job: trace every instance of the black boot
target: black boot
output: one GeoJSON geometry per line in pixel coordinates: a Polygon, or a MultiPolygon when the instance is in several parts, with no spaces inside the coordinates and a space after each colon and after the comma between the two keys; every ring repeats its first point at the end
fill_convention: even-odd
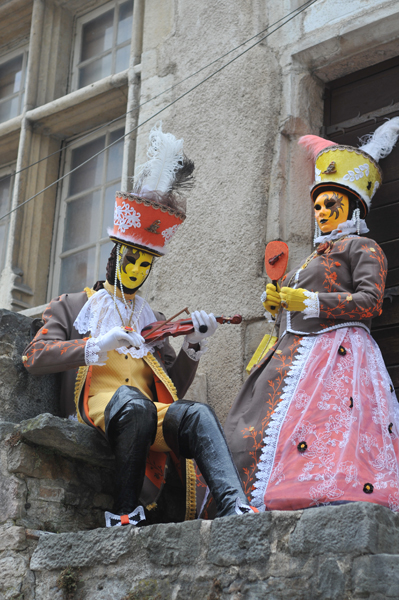
{"type": "Polygon", "coordinates": [[[246,497],[243,491],[239,476],[228,447],[220,424],[212,408],[205,404],[180,400],[173,403],[166,412],[163,424],[163,432],[165,441],[177,456],[181,455],[185,458],[194,458],[208,486],[216,504],[218,517],[245,513],[251,511],[246,497]]]}
{"type": "Polygon", "coordinates": [[[157,412],[154,403],[143,395],[138,389],[128,386],[121,386],[115,393],[105,410],[105,423],[107,436],[116,460],[115,487],[115,516],[110,513],[106,514],[107,526],[136,523],[145,518],[143,508],[138,506],[145,475],[146,463],[150,447],[155,439],[157,428],[157,412]],[[113,522],[118,515],[124,515],[123,519],[117,519],[117,523],[113,522]],[[132,516],[132,510],[137,514],[132,516]],[[130,521],[126,517],[131,517],[130,521]]]}

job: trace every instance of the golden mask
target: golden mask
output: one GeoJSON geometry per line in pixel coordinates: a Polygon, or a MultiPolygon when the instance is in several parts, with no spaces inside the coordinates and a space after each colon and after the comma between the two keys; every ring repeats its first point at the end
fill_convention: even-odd
{"type": "Polygon", "coordinates": [[[149,274],[154,257],[154,256],[141,250],[121,245],[119,251],[119,263],[118,280],[122,283],[124,287],[133,290],[137,288],[144,283],[149,274]]]}
{"type": "Polygon", "coordinates": [[[348,220],[349,206],[349,201],[348,196],[340,192],[332,191],[327,191],[319,194],[316,199],[314,205],[315,217],[320,229],[324,233],[328,233],[338,228],[338,226],[348,220]]]}

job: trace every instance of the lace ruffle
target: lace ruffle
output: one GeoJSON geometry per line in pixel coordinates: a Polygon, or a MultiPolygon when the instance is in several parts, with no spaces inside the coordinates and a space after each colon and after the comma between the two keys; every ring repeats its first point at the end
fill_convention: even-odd
{"type": "MultiPolygon", "coordinates": [[[[339,225],[339,227],[326,235],[320,235],[314,239],[314,245],[334,240],[335,240],[345,235],[357,233],[357,223],[351,220],[347,220],[347,221],[339,225]]],[[[369,232],[369,230],[364,219],[360,219],[359,224],[360,222],[359,234],[361,235],[369,232]]]]}
{"type": "MultiPolygon", "coordinates": [[[[85,304],[78,315],[73,325],[79,333],[84,334],[90,332],[93,339],[107,333],[112,327],[121,325],[119,313],[115,310],[113,299],[105,289],[102,289],[92,295],[85,304]]],[[[146,325],[156,321],[156,317],[149,305],[140,297],[136,295],[135,315],[140,315],[138,323],[133,316],[132,325],[136,331],[140,332],[146,325]]],[[[145,344],[139,349],[122,347],[117,349],[117,352],[121,354],[129,354],[134,358],[142,358],[149,352],[153,353],[155,346],[162,347],[163,342],[154,342],[145,344]]],[[[130,313],[126,308],[122,300],[118,298],[116,300],[119,311],[124,320],[125,324],[129,323],[130,313]]],[[[85,364],[100,364],[95,362],[85,364]]]]}
{"type": "Polygon", "coordinates": [[[256,475],[258,480],[254,485],[254,489],[252,493],[253,505],[261,511],[265,511],[264,497],[272,470],[279,437],[281,428],[289,408],[290,404],[300,380],[304,367],[317,338],[314,336],[302,339],[298,348],[296,356],[285,378],[283,392],[281,399],[271,418],[270,422],[265,432],[264,443],[260,460],[258,464],[258,471],[256,475]]]}
{"type": "Polygon", "coordinates": [[[190,358],[195,361],[199,361],[201,356],[206,353],[208,349],[207,346],[207,340],[205,339],[200,342],[199,341],[200,347],[201,348],[197,351],[191,348],[189,348],[189,344],[185,337],[184,343],[183,341],[182,349],[189,357],[190,358]]]}
{"type": "Polygon", "coordinates": [[[315,318],[319,317],[320,309],[319,301],[317,292],[311,292],[305,289],[304,293],[306,297],[304,303],[306,307],[303,312],[304,312],[304,319],[315,318]]]}
{"type": "Polygon", "coordinates": [[[108,358],[106,352],[101,352],[101,348],[97,344],[97,338],[90,338],[87,342],[85,346],[85,361],[87,366],[94,365],[99,366],[103,366],[108,358]]]}

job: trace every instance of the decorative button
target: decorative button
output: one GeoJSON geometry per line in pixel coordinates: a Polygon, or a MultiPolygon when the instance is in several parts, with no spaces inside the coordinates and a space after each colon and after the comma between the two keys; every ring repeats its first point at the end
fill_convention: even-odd
{"type": "Polygon", "coordinates": [[[298,451],[302,453],[306,451],[307,447],[307,445],[305,441],[301,441],[297,446],[298,451]]]}
{"type": "Polygon", "coordinates": [[[129,382],[129,379],[127,378],[126,377],[125,382],[129,382]]]}
{"type": "Polygon", "coordinates": [[[338,350],[338,352],[341,356],[345,356],[347,352],[345,348],[341,345],[338,350]]]}
{"type": "Polygon", "coordinates": [[[372,484],[370,483],[365,483],[363,488],[363,492],[367,494],[369,494],[373,493],[374,488],[372,484]]]}
{"type": "Polygon", "coordinates": [[[391,393],[395,390],[394,389],[392,385],[391,383],[390,386],[390,391],[391,393]]]}
{"type": "Polygon", "coordinates": [[[393,431],[393,423],[391,422],[388,427],[388,431],[391,435],[393,431]]]}
{"type": "Polygon", "coordinates": [[[48,333],[48,329],[47,328],[43,328],[42,330],[42,334],[47,334],[48,333]]]}
{"type": "Polygon", "coordinates": [[[125,355],[125,359],[128,360],[128,355],[125,355]]]}
{"type": "Polygon", "coordinates": [[[354,398],[350,397],[350,403],[349,407],[352,408],[353,408],[353,399],[354,398]]]}

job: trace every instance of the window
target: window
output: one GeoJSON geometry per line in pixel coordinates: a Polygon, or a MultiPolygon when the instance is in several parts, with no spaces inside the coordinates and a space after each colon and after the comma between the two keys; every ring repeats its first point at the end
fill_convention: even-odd
{"type": "Polygon", "coordinates": [[[27,51],[19,51],[0,59],[0,122],[6,121],[20,114],[23,110],[25,89],[25,81],[27,58],[27,51]]]}
{"type": "MultiPolygon", "coordinates": [[[[108,257],[113,245],[108,236],[107,229],[113,226],[115,192],[120,189],[123,151],[123,138],[121,140],[66,178],[62,185],[55,265],[53,277],[53,288],[49,295],[55,295],[67,292],[75,292],[83,290],[85,286],[91,286],[99,279],[105,280],[105,271],[108,257]]],[[[94,137],[89,141],[85,140],[82,144],[66,151],[65,164],[65,171],[68,172],[102,150],[111,143],[124,135],[124,128],[110,130],[105,134],[94,137]]]]}
{"type": "Polygon", "coordinates": [[[132,28],[133,0],[124,1],[118,0],[86,15],[78,20],[72,85],[73,89],[81,88],[105,77],[127,69],[129,65],[129,60],[132,28]]]}
{"type": "Polygon", "coordinates": [[[0,242],[0,271],[4,268],[8,234],[9,216],[3,219],[1,219],[11,208],[11,204],[13,184],[14,177],[10,166],[5,168],[0,168],[0,242]]]}

